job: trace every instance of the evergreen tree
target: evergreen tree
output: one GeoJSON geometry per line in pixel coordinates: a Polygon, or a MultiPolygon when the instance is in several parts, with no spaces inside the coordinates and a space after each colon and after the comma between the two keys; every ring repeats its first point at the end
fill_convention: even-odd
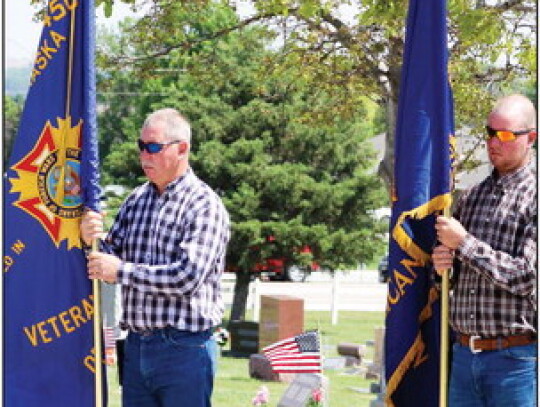
{"type": "MultiPolygon", "coordinates": [[[[271,48],[272,32],[261,27],[251,27],[224,35],[185,50],[176,50],[152,63],[155,69],[138,71],[108,66],[99,89],[108,89],[101,99],[106,111],[101,115],[100,130],[104,150],[103,163],[106,179],[123,183],[129,178],[131,186],[142,172],[134,169],[139,165],[134,145],[144,116],[152,110],[166,106],[176,108],[190,119],[193,129],[192,167],[199,176],[219,193],[231,215],[232,235],[227,258],[228,267],[237,270],[237,282],[231,319],[243,319],[250,276],[254,266],[270,256],[287,258],[296,265],[307,267],[315,262],[327,269],[356,268],[359,262],[370,259],[382,249],[385,227],[371,215],[374,209],[387,205],[383,184],[375,172],[375,155],[368,139],[374,136],[376,115],[368,100],[359,97],[356,104],[345,110],[335,109],[340,99],[329,89],[317,89],[304,79],[301,65],[278,74],[267,66],[275,61],[276,51],[271,48]],[[122,92],[127,87],[134,91],[126,98],[122,92]],[[124,116],[116,117],[117,112],[129,112],[124,116]],[[309,245],[310,253],[299,250],[309,245]]],[[[231,24],[238,18],[229,7],[211,3],[204,11],[191,14],[180,10],[174,21],[179,32],[200,35],[206,30],[216,30],[216,25],[231,24]]],[[[130,42],[131,32],[127,31],[116,44],[130,42]]],[[[145,42],[135,42],[134,54],[145,48],[145,42]]]]}

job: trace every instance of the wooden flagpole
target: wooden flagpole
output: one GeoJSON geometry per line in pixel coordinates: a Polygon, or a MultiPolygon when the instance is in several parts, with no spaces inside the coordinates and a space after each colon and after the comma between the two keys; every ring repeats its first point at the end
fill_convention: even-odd
{"type": "MultiPolygon", "coordinates": [[[[440,376],[439,407],[447,407],[448,403],[448,373],[449,337],[449,279],[450,269],[446,269],[442,275],[441,298],[441,317],[440,322],[441,326],[440,333],[441,337],[440,342],[440,376]]],[[[450,217],[450,208],[448,207],[444,209],[444,217],[450,217]]]]}
{"type": "MultiPolygon", "coordinates": [[[[94,331],[93,329],[94,337],[95,361],[95,407],[102,407],[103,397],[103,384],[102,339],[101,299],[101,294],[100,279],[93,279],[93,286],[92,284],[94,303],[94,331]]],[[[92,243],[92,251],[98,251],[98,241],[96,238],[92,243]]]]}
{"type": "MultiPolygon", "coordinates": [[[[61,171],[56,191],[57,193],[56,198],[62,203],[64,196],[65,156],[66,147],[65,144],[66,135],[68,127],[71,127],[71,118],[70,113],[72,85],[73,58],[74,54],[75,20],[77,7],[83,7],[79,4],[71,8],[70,32],[68,64],[68,74],[66,88],[66,116],[67,124],[64,128],[64,136],[62,140],[62,145],[58,154],[58,163],[61,171]]],[[[102,333],[101,310],[101,299],[100,280],[94,279],[92,284],[92,288],[94,301],[94,329],[93,329],[95,357],[95,407],[102,407],[103,403],[103,390],[102,333]]],[[[98,241],[97,239],[92,242],[92,251],[98,251],[98,241]]]]}
{"type": "Polygon", "coordinates": [[[445,270],[442,276],[441,303],[441,344],[440,349],[441,349],[440,372],[440,384],[439,407],[447,407],[448,391],[448,363],[449,341],[448,333],[449,315],[448,309],[449,307],[449,270],[445,270]]]}

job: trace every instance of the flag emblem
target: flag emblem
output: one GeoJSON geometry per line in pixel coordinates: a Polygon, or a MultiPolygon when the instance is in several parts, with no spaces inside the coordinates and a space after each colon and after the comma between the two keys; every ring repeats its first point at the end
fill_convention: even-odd
{"type": "Polygon", "coordinates": [[[57,247],[62,241],[67,240],[68,249],[81,246],[79,236],[79,219],[82,213],[82,206],[80,176],[81,140],[82,119],[76,126],[72,127],[70,118],[66,119],[58,118],[58,128],[47,121],[34,147],[18,162],[12,166],[18,177],[10,178],[11,186],[11,193],[20,193],[19,198],[12,204],[34,218],[41,224],[57,247]]]}
{"type": "Polygon", "coordinates": [[[44,407],[70,406],[92,407],[106,404],[106,380],[99,380],[97,366],[101,367],[103,355],[92,335],[93,320],[99,312],[87,271],[87,261],[81,247],[79,227],[83,206],[99,211],[99,187],[95,82],[95,5],[93,0],[48,0],[43,8],[43,26],[29,88],[4,180],[4,258],[3,291],[4,297],[3,398],[5,406],[44,407]]]}

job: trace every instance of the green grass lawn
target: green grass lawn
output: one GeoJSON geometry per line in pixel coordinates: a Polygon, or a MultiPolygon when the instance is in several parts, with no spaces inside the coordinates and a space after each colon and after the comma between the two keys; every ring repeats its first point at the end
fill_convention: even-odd
{"type": "MultiPolygon", "coordinates": [[[[278,382],[263,382],[249,377],[249,358],[238,358],[226,356],[220,356],[217,375],[215,382],[213,398],[213,407],[251,407],[251,401],[259,387],[264,384],[270,389],[270,401],[267,407],[275,407],[288,384],[278,382]]],[[[374,329],[384,325],[384,312],[363,312],[343,311],[339,312],[339,321],[337,325],[331,325],[331,312],[306,312],[304,326],[305,330],[320,328],[322,336],[324,357],[337,357],[337,344],[345,342],[363,344],[368,340],[374,340],[374,329]]],[[[368,407],[371,400],[375,399],[376,395],[368,393],[361,393],[362,390],[368,391],[373,380],[366,380],[360,375],[347,375],[341,370],[323,372],[329,378],[330,386],[330,392],[329,399],[331,407],[368,407]]],[[[108,373],[109,385],[109,407],[120,407],[120,396],[115,368],[109,368],[108,373]]],[[[372,360],[373,354],[373,347],[367,347],[365,359],[372,360]]]]}

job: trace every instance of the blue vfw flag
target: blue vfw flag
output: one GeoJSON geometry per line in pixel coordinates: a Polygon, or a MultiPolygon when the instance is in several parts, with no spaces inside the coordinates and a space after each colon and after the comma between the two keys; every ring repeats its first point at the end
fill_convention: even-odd
{"type": "Polygon", "coordinates": [[[388,285],[385,346],[385,367],[388,406],[435,407],[439,402],[440,323],[440,306],[439,293],[433,283],[430,264],[430,253],[436,242],[435,217],[451,204],[453,140],[453,105],[447,70],[448,61],[446,11],[446,0],[410,0],[406,29],[404,57],[401,77],[395,145],[395,183],[393,187],[390,248],[389,253],[390,279],[388,285]]]}
{"type": "Polygon", "coordinates": [[[50,0],[47,7],[24,108],[9,164],[4,175],[4,305],[3,310],[4,332],[4,406],[9,407],[52,407],[65,406],[90,407],[95,405],[94,373],[97,361],[102,361],[101,355],[95,355],[93,339],[93,319],[95,312],[92,285],[87,276],[85,257],[81,247],[79,224],[83,208],[87,206],[99,211],[98,163],[96,138],[94,44],[94,0],[50,0]]]}

